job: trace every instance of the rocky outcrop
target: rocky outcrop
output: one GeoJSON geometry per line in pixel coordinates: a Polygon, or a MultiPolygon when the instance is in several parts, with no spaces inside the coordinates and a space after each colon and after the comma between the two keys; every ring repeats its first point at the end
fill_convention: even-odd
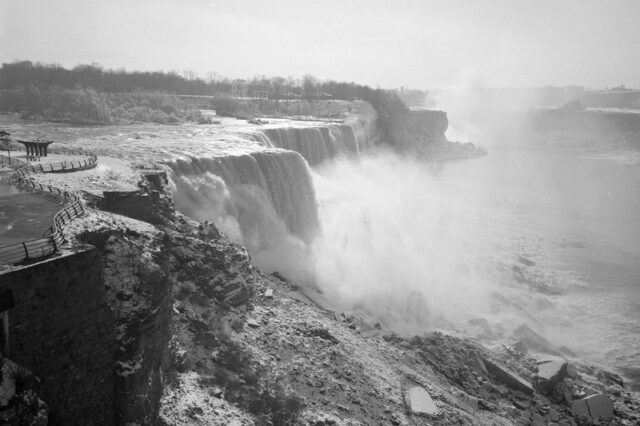
{"type": "Polygon", "coordinates": [[[165,171],[147,171],[142,174],[142,179],[139,184],[139,190],[135,191],[104,191],[102,198],[97,200],[97,205],[100,209],[157,225],[165,224],[169,224],[173,216],[174,212],[173,201],[168,186],[168,179],[165,171]]]}
{"type": "Polygon", "coordinates": [[[484,150],[470,143],[449,142],[445,135],[449,123],[446,112],[434,110],[418,110],[414,111],[397,107],[379,114],[379,119],[384,135],[384,140],[401,151],[413,154],[417,154],[425,158],[433,160],[449,160],[476,157],[487,154],[484,150]]]}

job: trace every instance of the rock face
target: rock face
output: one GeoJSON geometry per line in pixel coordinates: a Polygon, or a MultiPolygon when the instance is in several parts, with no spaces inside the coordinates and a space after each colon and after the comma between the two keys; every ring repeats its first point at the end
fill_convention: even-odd
{"type": "Polygon", "coordinates": [[[140,220],[156,225],[161,224],[166,224],[172,218],[174,213],[173,202],[168,189],[168,179],[165,171],[149,171],[143,174],[143,180],[139,183],[140,189],[132,192],[126,191],[103,191],[103,200],[100,200],[98,206],[103,210],[140,220]]]}

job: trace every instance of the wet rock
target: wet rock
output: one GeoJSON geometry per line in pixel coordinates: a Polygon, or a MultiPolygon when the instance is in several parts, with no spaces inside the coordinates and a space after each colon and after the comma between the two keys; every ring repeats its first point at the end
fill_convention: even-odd
{"type": "Polygon", "coordinates": [[[607,386],[605,389],[606,393],[607,393],[614,396],[621,396],[623,390],[624,389],[617,385],[612,385],[614,386],[607,386]]]}
{"type": "Polygon", "coordinates": [[[614,405],[614,413],[615,415],[624,419],[637,420],[639,415],[632,410],[626,405],[622,402],[615,402],[614,405]]]}
{"type": "Polygon", "coordinates": [[[566,372],[566,376],[571,379],[576,379],[578,376],[577,368],[573,364],[569,363],[567,365],[566,372]]]}
{"type": "Polygon", "coordinates": [[[531,350],[557,356],[561,356],[561,352],[545,338],[526,325],[522,325],[513,331],[512,338],[521,342],[530,350],[531,350]]]}
{"type": "Polygon", "coordinates": [[[407,390],[407,401],[410,411],[418,415],[435,416],[438,412],[437,406],[427,391],[423,387],[417,386],[407,390]]]}
{"type": "Polygon", "coordinates": [[[538,372],[536,376],[536,386],[541,393],[548,396],[553,390],[555,386],[563,380],[566,375],[567,367],[567,362],[563,360],[553,360],[540,364],[538,367],[538,372]]]}
{"type": "Polygon", "coordinates": [[[489,402],[482,399],[480,399],[477,404],[479,409],[489,411],[495,411],[497,407],[495,404],[489,402]]]}
{"type": "Polygon", "coordinates": [[[247,320],[247,325],[250,327],[254,328],[258,328],[259,327],[259,323],[254,319],[253,320],[252,318],[247,320]]]}
{"type": "Polygon", "coordinates": [[[494,375],[497,379],[505,384],[512,389],[520,391],[528,395],[533,395],[534,390],[530,383],[505,367],[499,365],[485,358],[483,362],[489,372],[494,375]]]}
{"type": "Polygon", "coordinates": [[[531,425],[534,426],[542,426],[546,425],[546,422],[543,416],[536,412],[533,412],[531,418],[531,425]]]}
{"type": "Polygon", "coordinates": [[[618,385],[622,387],[624,386],[624,382],[622,378],[618,375],[608,371],[603,370],[599,371],[597,376],[601,379],[614,384],[618,385]]]}
{"type": "Polygon", "coordinates": [[[574,417],[585,416],[601,419],[613,419],[614,407],[612,400],[607,396],[603,394],[596,394],[580,400],[574,401],[571,407],[574,417]]]}
{"type": "Polygon", "coordinates": [[[264,297],[268,299],[272,299],[273,297],[273,289],[267,289],[264,294],[264,297]]]}
{"type": "Polygon", "coordinates": [[[513,401],[513,405],[517,408],[521,410],[528,410],[530,405],[529,404],[528,402],[522,400],[514,399],[513,401]]]}

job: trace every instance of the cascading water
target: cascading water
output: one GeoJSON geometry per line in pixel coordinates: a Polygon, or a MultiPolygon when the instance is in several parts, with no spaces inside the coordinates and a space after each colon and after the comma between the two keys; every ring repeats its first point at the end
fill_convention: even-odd
{"type": "Polygon", "coordinates": [[[224,224],[234,217],[243,236],[253,235],[257,232],[255,220],[257,215],[273,213],[286,227],[291,233],[306,241],[311,239],[318,225],[317,211],[314,190],[306,163],[298,153],[281,150],[266,150],[247,154],[213,158],[197,158],[179,159],[168,163],[172,173],[175,201],[179,209],[189,216],[199,220],[222,219],[224,224]]]}
{"type": "Polygon", "coordinates": [[[319,228],[318,212],[315,192],[308,165],[315,165],[342,155],[352,157],[358,156],[361,148],[369,145],[369,140],[362,126],[342,125],[329,125],[322,127],[287,127],[262,129],[255,133],[247,134],[248,138],[268,148],[247,153],[209,158],[189,157],[168,162],[176,207],[186,215],[200,221],[211,220],[230,236],[248,248],[256,264],[266,271],[275,270],[299,277],[305,274],[306,251],[319,228]]]}
{"type": "Polygon", "coordinates": [[[286,127],[266,128],[250,137],[266,146],[294,151],[300,153],[311,166],[315,166],[325,161],[342,155],[353,156],[359,156],[361,150],[369,146],[370,142],[365,130],[356,123],[352,125],[343,124],[337,125],[330,125],[319,127],[286,127]]]}

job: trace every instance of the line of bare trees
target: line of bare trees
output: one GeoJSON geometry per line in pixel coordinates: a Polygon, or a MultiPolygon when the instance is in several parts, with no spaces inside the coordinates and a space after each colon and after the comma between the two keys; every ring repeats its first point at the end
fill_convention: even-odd
{"type": "Polygon", "coordinates": [[[207,74],[206,78],[201,78],[193,71],[173,72],[147,72],[105,69],[99,64],[81,65],[68,69],[56,64],[33,63],[27,60],[11,63],[4,63],[0,69],[0,90],[9,90],[31,86],[40,87],[56,86],[70,89],[79,88],[91,88],[100,93],[125,93],[137,91],[146,91],[161,92],[182,95],[227,95],[237,97],[261,97],[275,99],[339,99],[344,100],[363,99],[371,88],[352,82],[322,81],[311,75],[306,75],[301,78],[256,76],[250,79],[232,79],[220,76],[212,72],[207,74]]]}

